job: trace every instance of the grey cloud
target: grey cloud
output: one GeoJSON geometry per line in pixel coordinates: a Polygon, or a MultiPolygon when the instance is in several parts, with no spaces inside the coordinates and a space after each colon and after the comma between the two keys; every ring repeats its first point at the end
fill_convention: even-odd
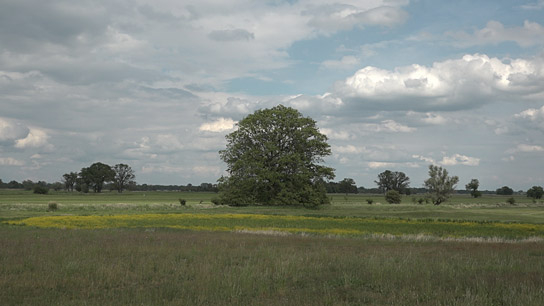
{"type": "Polygon", "coordinates": [[[237,41],[248,41],[256,39],[254,34],[244,29],[234,29],[232,30],[215,30],[209,33],[208,36],[212,40],[224,42],[237,41]]]}

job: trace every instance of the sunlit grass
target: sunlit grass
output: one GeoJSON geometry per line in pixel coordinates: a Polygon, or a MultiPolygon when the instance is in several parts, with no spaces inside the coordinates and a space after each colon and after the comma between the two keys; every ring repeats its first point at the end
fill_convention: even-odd
{"type": "Polygon", "coordinates": [[[187,213],[183,214],[144,214],[77,216],[72,215],[31,217],[26,219],[6,221],[5,223],[13,225],[23,225],[46,228],[85,229],[122,228],[172,228],[188,230],[223,231],[269,231],[293,233],[304,233],[326,235],[366,236],[374,234],[383,234],[399,236],[408,235],[424,235],[433,237],[477,237],[515,239],[523,239],[535,237],[544,237],[544,224],[531,224],[465,221],[425,219],[360,218],[350,217],[324,217],[281,215],[243,214],[220,214],[187,213]]]}

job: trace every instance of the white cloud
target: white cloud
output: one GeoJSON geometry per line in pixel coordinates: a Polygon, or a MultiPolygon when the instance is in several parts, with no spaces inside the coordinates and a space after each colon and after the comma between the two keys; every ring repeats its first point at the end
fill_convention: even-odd
{"type": "Polygon", "coordinates": [[[394,163],[386,162],[368,162],[367,164],[369,168],[374,169],[378,168],[382,168],[391,167],[395,165],[394,163]]]}
{"type": "Polygon", "coordinates": [[[52,146],[48,142],[49,137],[45,131],[38,129],[34,128],[30,128],[30,130],[28,134],[25,138],[16,140],[15,147],[20,149],[27,148],[38,148],[45,147],[52,150],[52,146]]]}
{"type": "Polygon", "coordinates": [[[404,109],[422,111],[445,110],[475,108],[491,101],[502,100],[510,94],[514,95],[519,99],[528,99],[539,94],[544,94],[544,58],[538,57],[530,60],[520,59],[502,60],[481,54],[466,55],[459,59],[436,62],[430,67],[415,65],[397,68],[392,71],[369,66],[360,70],[344,81],[336,84],[336,94],[345,102],[350,102],[352,107],[368,107],[384,109],[404,109]]]}
{"type": "Polygon", "coordinates": [[[412,155],[412,158],[418,159],[430,164],[437,164],[445,166],[465,165],[468,166],[478,166],[480,162],[480,158],[471,157],[464,155],[458,154],[454,154],[451,156],[443,156],[441,161],[437,162],[436,160],[430,157],[426,157],[421,155],[412,155]]]}
{"type": "Polygon", "coordinates": [[[515,119],[524,124],[529,126],[531,128],[536,128],[544,131],[544,106],[543,106],[539,109],[535,109],[533,108],[525,110],[518,114],[515,114],[514,117],[515,119]]]}
{"type": "Polygon", "coordinates": [[[360,60],[354,56],[344,56],[339,60],[329,60],[322,62],[320,67],[323,69],[340,69],[338,70],[347,69],[353,69],[359,65],[360,64],[360,60]]]}
{"type": "Polygon", "coordinates": [[[478,166],[480,162],[480,158],[469,157],[464,155],[458,154],[454,154],[454,155],[447,157],[449,156],[444,156],[440,164],[446,166],[462,165],[471,166],[478,166]]]}
{"type": "Polygon", "coordinates": [[[23,166],[25,163],[22,161],[15,159],[11,157],[0,157],[0,165],[5,166],[23,166]]]}
{"type": "Polygon", "coordinates": [[[29,133],[29,129],[25,127],[21,124],[13,120],[8,119],[0,117],[0,142],[7,141],[13,141],[27,137],[29,133]]]}
{"type": "Polygon", "coordinates": [[[211,122],[202,124],[199,129],[200,131],[213,132],[221,132],[231,130],[233,129],[236,123],[237,122],[229,118],[219,118],[218,120],[211,122]]]}
{"type": "Polygon", "coordinates": [[[540,10],[544,8],[544,0],[539,0],[536,2],[534,2],[526,4],[521,6],[521,8],[528,10],[540,10]]]}
{"type": "Polygon", "coordinates": [[[516,147],[514,148],[507,151],[507,152],[511,154],[516,153],[520,153],[518,152],[525,153],[540,152],[544,152],[544,147],[542,146],[536,145],[520,144],[516,147]]]}
{"type": "Polygon", "coordinates": [[[456,43],[464,47],[476,45],[495,44],[507,41],[512,41],[523,47],[527,47],[535,45],[540,45],[544,44],[544,28],[538,23],[525,20],[523,26],[524,27],[517,27],[505,28],[504,25],[496,21],[489,21],[484,29],[476,30],[471,34],[464,32],[447,33],[447,35],[455,39],[456,43]]]}
{"type": "Polygon", "coordinates": [[[382,120],[380,124],[372,123],[366,123],[361,125],[365,131],[376,132],[380,132],[401,133],[410,133],[416,131],[417,129],[398,123],[393,120],[382,120]]]}
{"type": "Polygon", "coordinates": [[[347,140],[353,137],[352,136],[348,131],[328,128],[323,128],[319,130],[321,131],[320,132],[326,135],[329,139],[338,140],[347,140]]]}

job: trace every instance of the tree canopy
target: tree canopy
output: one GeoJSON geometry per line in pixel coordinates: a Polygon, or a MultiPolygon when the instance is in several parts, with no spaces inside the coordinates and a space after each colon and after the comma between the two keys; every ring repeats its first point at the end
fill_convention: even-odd
{"type": "Polygon", "coordinates": [[[465,185],[466,190],[470,191],[472,197],[477,198],[481,196],[481,192],[479,190],[478,192],[479,184],[479,180],[477,179],[472,179],[469,183],[465,185]]]}
{"type": "Polygon", "coordinates": [[[386,170],[378,175],[378,180],[374,182],[378,185],[378,187],[384,194],[391,190],[394,190],[400,193],[405,193],[409,187],[409,177],[405,173],[401,172],[386,170]]]}
{"type": "Polygon", "coordinates": [[[81,181],[89,188],[93,188],[94,192],[101,193],[104,183],[104,182],[108,182],[113,180],[115,173],[109,165],[98,162],[86,168],[82,168],[80,174],[81,181]]]}
{"type": "Polygon", "coordinates": [[[327,137],[319,132],[315,121],[309,117],[305,117],[296,109],[280,105],[273,108],[259,110],[241,120],[237,125],[237,130],[226,136],[227,144],[226,149],[220,151],[220,157],[227,165],[228,176],[218,179],[221,192],[220,203],[234,205],[297,205],[316,206],[321,204],[328,203],[324,185],[324,180],[334,179],[334,169],[321,165],[323,158],[331,154],[330,146],[327,142],[327,137]]]}
{"type": "Polygon", "coordinates": [[[542,198],[544,194],[544,190],[543,187],[539,186],[534,186],[526,192],[528,197],[532,197],[534,199],[540,199],[542,198]]]}
{"type": "Polygon", "coordinates": [[[115,172],[112,180],[113,182],[113,187],[120,193],[130,185],[135,183],[135,176],[134,172],[132,168],[126,164],[117,164],[111,169],[115,172]]]}

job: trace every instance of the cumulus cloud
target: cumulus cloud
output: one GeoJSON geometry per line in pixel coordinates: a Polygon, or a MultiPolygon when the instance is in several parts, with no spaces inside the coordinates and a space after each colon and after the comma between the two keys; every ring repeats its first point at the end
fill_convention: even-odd
{"type": "Polygon", "coordinates": [[[200,131],[211,132],[221,132],[231,130],[233,129],[236,123],[235,121],[229,118],[219,118],[218,120],[211,122],[202,124],[199,129],[200,131]]]}
{"type": "Polygon", "coordinates": [[[356,67],[360,64],[360,60],[356,57],[347,55],[349,56],[344,56],[339,60],[328,60],[321,63],[321,68],[324,69],[352,69],[356,67]]]}
{"type": "Polygon", "coordinates": [[[343,3],[328,4],[311,7],[304,11],[303,14],[311,17],[308,24],[322,32],[326,33],[330,33],[342,30],[348,30],[357,26],[361,27],[369,25],[392,26],[403,23],[407,19],[408,15],[400,6],[388,6],[384,4],[377,4],[369,7],[366,2],[360,3],[353,0],[351,4],[343,3]]]}
{"type": "Polygon", "coordinates": [[[29,129],[18,122],[5,118],[0,118],[0,142],[13,141],[25,138],[29,133],[29,129]]]}
{"type": "Polygon", "coordinates": [[[36,148],[45,147],[52,150],[52,145],[47,142],[49,137],[45,131],[38,129],[34,128],[30,128],[30,130],[28,134],[25,138],[16,140],[15,147],[20,149],[27,148],[36,148]]]}
{"type": "Polygon", "coordinates": [[[418,130],[415,128],[400,124],[393,120],[384,120],[379,123],[366,123],[361,125],[364,131],[375,132],[379,132],[400,133],[410,133],[418,130]]]}
{"type": "Polygon", "coordinates": [[[458,165],[473,166],[477,166],[481,163],[479,158],[471,157],[464,155],[458,154],[454,154],[450,156],[443,156],[441,161],[437,161],[431,157],[427,157],[420,155],[412,155],[413,158],[418,159],[430,164],[438,164],[444,166],[453,166],[458,165]]]}
{"type": "Polygon", "coordinates": [[[507,28],[501,23],[497,21],[489,21],[484,29],[476,30],[471,34],[464,32],[452,32],[446,34],[456,40],[456,44],[464,47],[476,45],[495,44],[508,41],[514,42],[523,47],[527,47],[535,45],[542,45],[544,42],[544,27],[538,23],[532,22],[526,20],[522,27],[515,27],[507,28]]]}
{"type": "Polygon", "coordinates": [[[501,100],[509,94],[528,99],[537,94],[544,94],[544,59],[540,57],[528,60],[523,59],[501,60],[497,58],[491,58],[484,54],[464,55],[461,59],[448,60],[434,63],[431,67],[415,65],[397,68],[391,71],[369,66],[358,71],[352,76],[343,81],[336,84],[336,94],[345,102],[356,108],[399,109],[427,111],[466,109],[475,108],[492,101],[501,100]]]}
{"type": "Polygon", "coordinates": [[[539,109],[533,109],[535,108],[528,109],[520,113],[514,115],[515,119],[522,122],[532,128],[536,128],[544,131],[544,106],[543,106],[539,109]]]}
{"type": "Polygon", "coordinates": [[[543,146],[535,145],[523,144],[519,144],[514,148],[507,151],[507,153],[511,154],[516,153],[527,153],[540,152],[544,152],[544,148],[543,146]]]}

